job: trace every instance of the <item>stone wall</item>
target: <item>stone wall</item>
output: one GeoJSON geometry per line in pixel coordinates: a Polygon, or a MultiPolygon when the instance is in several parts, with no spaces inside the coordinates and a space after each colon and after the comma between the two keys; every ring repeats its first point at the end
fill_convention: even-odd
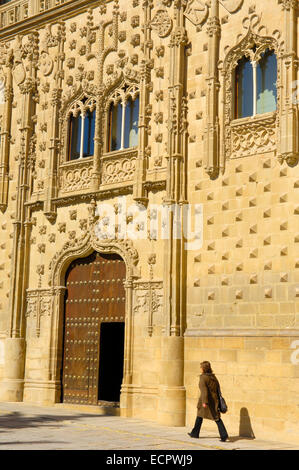
{"type": "MultiPolygon", "coordinates": [[[[248,332],[246,337],[240,330],[236,335],[224,333],[222,337],[209,336],[187,337],[185,341],[185,381],[187,393],[187,425],[192,426],[196,415],[196,407],[198,396],[198,373],[201,360],[211,360],[212,367],[221,384],[222,393],[226,400],[229,408],[227,414],[222,416],[231,437],[242,436],[298,443],[298,364],[292,363],[291,356],[293,352],[292,345],[294,341],[298,340],[298,336],[287,336],[287,332],[282,336],[270,336],[271,332],[254,331],[248,332]]],[[[204,425],[209,429],[215,429],[215,423],[206,421],[204,425]]]]}

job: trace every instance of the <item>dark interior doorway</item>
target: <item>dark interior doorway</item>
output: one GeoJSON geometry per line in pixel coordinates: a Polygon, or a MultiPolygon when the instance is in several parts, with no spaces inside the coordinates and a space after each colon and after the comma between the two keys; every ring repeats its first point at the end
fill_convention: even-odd
{"type": "Polygon", "coordinates": [[[105,322],[101,323],[100,336],[100,355],[99,374],[98,399],[105,401],[119,402],[120,398],[120,392],[123,375],[124,347],[124,340],[125,322],[105,322]]]}

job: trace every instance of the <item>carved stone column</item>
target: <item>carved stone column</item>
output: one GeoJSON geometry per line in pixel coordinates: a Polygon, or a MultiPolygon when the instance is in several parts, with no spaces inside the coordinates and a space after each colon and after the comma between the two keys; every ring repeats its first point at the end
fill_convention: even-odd
{"type": "Polygon", "coordinates": [[[6,391],[2,388],[4,395],[0,398],[9,401],[21,401],[23,396],[25,349],[25,320],[27,277],[28,268],[30,224],[29,219],[29,211],[24,204],[28,201],[30,174],[32,166],[30,155],[34,130],[33,118],[35,110],[36,77],[38,58],[38,35],[35,31],[28,36],[28,42],[23,46],[19,41],[19,47],[28,60],[27,71],[28,75],[20,85],[20,89],[23,96],[23,113],[21,117],[21,150],[18,157],[19,163],[17,181],[16,217],[14,224],[12,260],[9,311],[10,321],[8,335],[5,341],[5,366],[4,383],[11,383],[6,391]]]}
{"type": "Polygon", "coordinates": [[[126,300],[125,335],[124,358],[124,363],[123,380],[121,389],[120,402],[120,410],[121,416],[128,417],[132,416],[132,398],[133,398],[131,390],[133,370],[132,358],[133,356],[133,282],[130,278],[130,280],[126,281],[124,285],[126,292],[126,300]]]}
{"type": "Polygon", "coordinates": [[[219,17],[219,0],[212,0],[211,9],[211,16],[208,21],[207,32],[209,37],[208,72],[208,77],[206,81],[207,85],[207,112],[205,134],[205,144],[204,148],[205,168],[206,172],[212,177],[217,175],[219,171],[219,150],[220,146],[219,141],[219,124],[218,105],[220,84],[219,83],[219,74],[218,69],[219,53],[220,35],[221,31],[219,17]]]}
{"type": "Polygon", "coordinates": [[[25,356],[25,338],[5,338],[4,347],[4,379],[0,383],[0,400],[6,402],[18,402],[23,400],[24,378],[25,356]]]}
{"type": "Polygon", "coordinates": [[[283,88],[282,95],[280,123],[280,152],[278,152],[280,162],[286,161],[289,165],[294,165],[298,162],[299,150],[298,123],[298,93],[297,78],[298,60],[297,53],[297,14],[298,2],[295,0],[279,0],[282,4],[284,13],[285,52],[282,58],[283,63],[282,72],[283,70],[282,82],[283,88]]]}
{"type": "Polygon", "coordinates": [[[187,156],[185,143],[186,125],[185,80],[185,62],[186,58],[185,51],[187,40],[186,31],[184,25],[184,2],[176,1],[174,6],[175,10],[175,24],[170,43],[170,51],[169,121],[168,146],[168,166],[167,195],[165,201],[168,211],[169,237],[165,240],[164,271],[165,288],[164,309],[165,335],[162,339],[161,360],[161,369],[160,374],[161,380],[158,405],[158,421],[162,424],[170,426],[185,426],[185,393],[183,372],[184,354],[184,335],[185,321],[184,286],[185,279],[184,270],[185,262],[184,241],[182,232],[182,205],[186,203],[185,198],[186,190],[185,165],[187,156]],[[181,212],[179,219],[181,226],[178,232],[174,224],[175,210],[181,212]]]}
{"type": "Polygon", "coordinates": [[[60,393],[61,383],[61,375],[63,351],[63,344],[64,312],[64,303],[66,288],[65,286],[58,286],[53,288],[52,310],[51,323],[50,353],[49,372],[48,380],[53,382],[57,384],[57,389],[55,394],[60,393]]]}
{"type": "Polygon", "coordinates": [[[11,50],[6,58],[6,80],[4,94],[4,98],[5,102],[2,127],[0,135],[0,205],[0,209],[3,213],[6,210],[8,201],[9,177],[9,158],[11,130],[11,120],[13,96],[12,75],[13,58],[11,50]]]}
{"type": "Polygon", "coordinates": [[[159,389],[158,416],[158,421],[162,424],[168,426],[184,426],[185,424],[186,391],[184,385],[184,340],[183,336],[169,336],[167,337],[162,337],[161,346],[161,364],[160,371],[161,383],[159,389]]]}
{"type": "Polygon", "coordinates": [[[106,90],[104,82],[104,63],[108,53],[117,51],[118,47],[119,12],[119,7],[118,2],[115,2],[113,8],[112,29],[113,33],[112,40],[112,44],[106,45],[105,42],[105,23],[100,23],[98,27],[99,31],[99,38],[97,56],[97,70],[96,81],[97,97],[96,95],[97,103],[97,107],[95,127],[94,144],[94,153],[92,174],[91,181],[92,179],[91,189],[96,192],[100,187],[102,175],[101,161],[104,150],[104,126],[105,118],[103,114],[105,107],[105,101],[104,97],[106,90]]]}
{"type": "Polygon", "coordinates": [[[151,68],[150,64],[152,43],[151,38],[151,30],[150,25],[152,4],[152,0],[143,2],[144,14],[144,35],[143,58],[140,70],[140,94],[139,129],[138,156],[136,164],[135,178],[133,192],[133,196],[135,200],[141,203],[146,204],[148,200],[144,187],[144,183],[146,178],[147,160],[146,153],[146,149],[148,145],[148,123],[150,116],[147,111],[149,102],[149,89],[151,72],[151,68]]]}
{"type": "Polygon", "coordinates": [[[51,39],[54,44],[58,43],[58,48],[56,60],[56,64],[55,83],[50,102],[51,108],[51,117],[49,155],[49,160],[47,172],[46,185],[45,184],[46,189],[44,209],[45,215],[50,221],[54,221],[56,218],[56,212],[53,207],[52,199],[57,196],[58,190],[58,162],[59,140],[59,113],[61,106],[62,83],[63,79],[64,46],[65,40],[65,25],[63,23],[58,25],[58,33],[56,37],[51,36],[51,29],[49,32],[49,39],[51,39]]]}

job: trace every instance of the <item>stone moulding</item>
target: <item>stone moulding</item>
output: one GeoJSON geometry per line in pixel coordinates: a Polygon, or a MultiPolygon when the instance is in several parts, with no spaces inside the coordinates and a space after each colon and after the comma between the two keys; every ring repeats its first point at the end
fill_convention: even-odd
{"type": "Polygon", "coordinates": [[[42,0],[36,2],[20,0],[21,1],[9,2],[8,4],[0,6],[0,39],[7,39],[12,36],[14,36],[25,29],[30,30],[42,24],[49,23],[54,20],[55,21],[67,15],[73,16],[76,13],[82,12],[88,8],[97,6],[99,2],[95,0],[82,0],[79,2],[75,2],[72,0],[58,0],[54,5],[54,1],[48,3],[49,7],[43,9],[40,7],[42,0]],[[38,4],[38,8],[34,6],[38,4]]]}
{"type": "Polygon", "coordinates": [[[126,280],[124,284],[126,291],[126,325],[124,361],[124,384],[126,385],[130,383],[132,375],[132,340],[133,322],[132,315],[133,305],[132,301],[133,293],[133,280],[140,276],[137,266],[139,259],[138,253],[131,240],[100,240],[95,236],[94,223],[90,223],[88,230],[80,239],[76,238],[65,243],[61,250],[53,257],[49,267],[50,274],[49,279],[49,284],[55,292],[53,299],[51,320],[52,322],[50,344],[50,360],[48,376],[50,380],[59,380],[61,367],[63,343],[63,319],[64,305],[63,301],[65,292],[64,281],[65,283],[65,274],[70,263],[75,259],[85,257],[95,251],[102,253],[115,253],[121,256],[126,265],[126,280]]]}
{"type": "Polygon", "coordinates": [[[49,268],[50,272],[49,281],[49,285],[52,287],[62,285],[63,278],[68,267],[71,261],[80,257],[85,257],[95,250],[96,251],[106,253],[115,253],[121,256],[126,263],[127,275],[127,280],[138,276],[135,269],[139,259],[138,251],[133,246],[132,241],[128,240],[99,240],[96,236],[95,232],[91,226],[89,230],[79,239],[76,238],[65,243],[60,251],[56,253],[51,262],[49,268]]]}
{"type": "Polygon", "coordinates": [[[239,329],[224,329],[226,328],[218,329],[193,329],[191,328],[186,330],[184,336],[187,337],[230,337],[228,336],[237,337],[256,337],[254,336],[263,337],[278,337],[282,336],[287,337],[299,337],[299,329],[239,329]]]}
{"type": "Polygon", "coordinates": [[[100,200],[109,199],[121,195],[127,195],[133,193],[133,185],[124,185],[126,186],[109,187],[109,189],[105,189],[93,192],[79,193],[60,197],[53,199],[53,205],[56,207],[60,207],[67,206],[84,202],[89,203],[94,197],[96,200],[100,200]]]}

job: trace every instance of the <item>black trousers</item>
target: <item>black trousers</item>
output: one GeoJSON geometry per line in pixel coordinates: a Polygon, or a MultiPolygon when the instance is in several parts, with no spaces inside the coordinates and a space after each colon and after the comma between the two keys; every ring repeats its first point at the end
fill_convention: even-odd
{"type": "MultiPolygon", "coordinates": [[[[194,437],[199,437],[199,435],[201,427],[203,420],[203,418],[199,417],[197,417],[193,428],[191,432],[191,435],[194,437]]],[[[216,421],[216,422],[220,436],[221,439],[226,439],[228,438],[228,434],[223,422],[220,418],[219,420],[216,421]]]]}

